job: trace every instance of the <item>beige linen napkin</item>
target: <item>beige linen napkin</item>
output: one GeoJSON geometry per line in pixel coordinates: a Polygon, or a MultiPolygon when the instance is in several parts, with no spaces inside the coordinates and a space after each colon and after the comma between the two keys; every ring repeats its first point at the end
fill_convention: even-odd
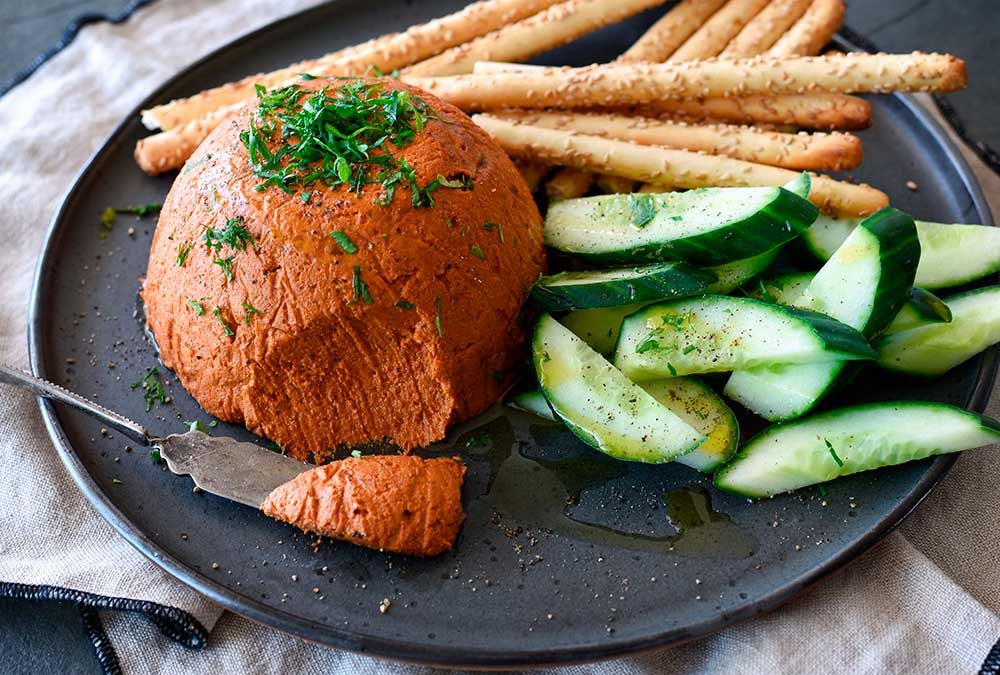
{"type": "MultiPolygon", "coordinates": [[[[660,672],[795,673],[804,671],[931,673],[974,672],[1000,634],[1000,592],[995,563],[1000,544],[1000,464],[993,449],[966,453],[938,488],[897,531],[868,553],[780,610],[691,644],[639,657],[561,669],[567,673],[649,673],[660,672]]],[[[143,97],[187,63],[235,36],[311,4],[311,0],[214,0],[160,0],[117,27],[101,23],[84,29],[74,43],[0,101],[0,238],[6,243],[0,251],[0,360],[26,367],[26,311],[32,272],[43,233],[72,178],[110,130],[143,97]]],[[[186,610],[212,631],[207,648],[191,651],[168,641],[150,624],[137,615],[102,612],[102,618],[126,673],[347,673],[370,672],[415,673],[428,670],[388,663],[306,643],[223,611],[158,569],[122,540],[82,498],[55,455],[31,397],[5,388],[0,396],[0,582],[56,585],[104,595],[148,600],[186,610]]],[[[980,166],[982,184],[1000,203],[1000,179],[980,166]]],[[[996,402],[990,413],[1000,415],[996,402]]]]}

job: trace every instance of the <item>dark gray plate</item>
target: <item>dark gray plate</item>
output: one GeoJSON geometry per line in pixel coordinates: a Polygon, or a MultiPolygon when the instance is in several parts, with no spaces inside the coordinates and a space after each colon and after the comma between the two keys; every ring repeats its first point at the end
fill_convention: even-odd
{"type": "MultiPolygon", "coordinates": [[[[490,441],[464,450],[470,469],[465,495],[468,517],[455,553],[432,560],[406,559],[328,541],[314,551],[309,538],[250,509],[191,490],[191,483],[153,464],[144,448],[127,451],[125,438],[101,435],[99,422],[44,402],[41,407],[58,452],[86,497],[133,545],[172,574],[232,610],[291,633],[334,646],[410,661],[453,665],[508,666],[597,659],[662,646],[699,636],[775,607],[872,545],[913,508],[953,462],[942,458],[837,480],[822,499],[814,488],[756,504],[712,490],[707,479],[682,466],[632,466],[598,457],[561,428],[512,412],[487,426],[490,441]],[[394,604],[384,616],[377,608],[384,597],[394,604]]],[[[33,370],[144,423],[159,435],[184,430],[187,419],[209,420],[182,388],[168,378],[172,403],[144,414],[141,396],[128,386],[158,361],[144,335],[137,294],[155,221],[123,216],[106,240],[99,239],[99,214],[104,207],[163,200],[173,177],[146,178],[131,161],[132,144],[145,133],[132,113],[86,166],[55,218],[38,269],[29,335],[33,370]]],[[[990,223],[990,214],[970,171],[936,125],[906,98],[882,97],[875,101],[875,129],[864,133],[867,161],[858,176],[888,191],[896,205],[932,220],[990,223]],[[907,179],[919,183],[919,192],[905,189],[907,179]]],[[[178,75],[142,105],[166,100],[253,72],[266,70],[448,12],[461,2],[344,1],[300,14],[245,37],[178,75]]],[[[878,373],[849,391],[869,398],[929,398],[982,409],[990,389],[996,358],[991,351],[936,382],[914,383],[878,373]]],[[[545,56],[554,63],[586,63],[612,58],[656,16],[648,13],[545,56]]],[[[246,430],[222,424],[217,431],[249,440],[246,430]]]]}

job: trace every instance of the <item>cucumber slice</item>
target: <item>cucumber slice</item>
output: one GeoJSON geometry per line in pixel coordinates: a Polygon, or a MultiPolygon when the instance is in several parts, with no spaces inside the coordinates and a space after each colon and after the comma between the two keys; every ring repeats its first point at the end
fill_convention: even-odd
{"type": "Polygon", "coordinates": [[[945,301],[952,312],[951,323],[930,322],[880,337],[874,344],[879,356],[879,365],[889,370],[923,376],[939,376],[1000,341],[1000,286],[990,286],[947,297],[945,301]]]}
{"type": "Polygon", "coordinates": [[[543,394],[540,390],[529,390],[511,397],[508,402],[509,407],[525,412],[530,413],[548,420],[556,421],[556,418],[543,394]]]}
{"type": "Polygon", "coordinates": [[[555,414],[585,443],[604,453],[621,460],[654,463],[667,462],[693,450],[707,439],[640,388],[548,314],[543,314],[536,325],[532,346],[535,369],[542,392],[555,414]]]}
{"type": "Polygon", "coordinates": [[[796,302],[800,302],[804,292],[815,276],[815,272],[806,272],[802,273],[787,273],[759,279],[754,283],[744,287],[744,292],[750,297],[775,304],[796,306],[796,302]]]}
{"type": "Polygon", "coordinates": [[[924,289],[914,287],[911,291],[910,299],[900,310],[889,326],[884,329],[882,335],[895,333],[929,323],[948,323],[952,321],[952,312],[946,303],[931,292],[924,289]]]}
{"type": "Polygon", "coordinates": [[[752,188],[705,188],[675,193],[596,196],[564,200],[549,206],[544,223],[545,244],[556,249],[607,263],[657,262],[669,257],[704,265],[716,265],[757,256],[793,239],[812,224],[819,211],[807,200],[781,187],[756,187],[752,188]]]}
{"type": "Polygon", "coordinates": [[[605,356],[611,355],[617,342],[623,320],[627,316],[641,309],[646,304],[637,304],[625,306],[573,311],[561,317],[561,322],[576,335],[586,342],[592,349],[605,356]]]}
{"type": "Polygon", "coordinates": [[[805,172],[802,172],[794,179],[783,186],[787,190],[799,196],[804,199],[807,199],[811,190],[811,178],[809,174],[805,172]]]}
{"type": "Polygon", "coordinates": [[[717,279],[714,273],[679,262],[667,262],[640,267],[595,271],[573,271],[540,278],[532,288],[532,297],[547,311],[562,311],[619,306],[671,298],[686,297],[703,293],[717,279]]]}
{"type": "Polygon", "coordinates": [[[726,295],[761,274],[770,267],[780,252],[782,247],[778,246],[771,250],[754,257],[736,261],[712,267],[705,268],[716,275],[717,281],[706,289],[705,293],[726,295]]]}
{"type": "Polygon", "coordinates": [[[717,394],[707,385],[694,378],[670,378],[641,383],[641,387],[655,399],[676,414],[693,428],[705,436],[706,440],[694,450],[679,457],[675,461],[705,473],[710,473],[736,453],[739,440],[739,425],[733,412],[717,394]]]}
{"type": "MultiPolygon", "coordinates": [[[[797,305],[825,313],[859,330],[863,335],[873,336],[886,326],[909,298],[920,250],[912,217],[888,206],[861,222],[796,299],[794,289],[782,290],[786,298],[797,305]]],[[[830,392],[847,364],[834,363],[795,366],[774,366],[732,373],[723,393],[769,421],[796,419],[811,410],[830,392]]],[[[801,284],[802,277],[794,279],[801,284]]]]}
{"type": "Polygon", "coordinates": [[[856,406],[831,411],[790,423],[774,425],[750,440],[715,476],[715,487],[749,497],[764,497],[831,480],[840,476],[925,458],[929,456],[980,447],[1000,442],[1000,423],[959,408],[939,403],[915,402],[891,402],[856,406]]]}
{"type": "MultiPolygon", "coordinates": [[[[921,257],[914,282],[917,286],[933,290],[961,285],[1000,271],[1000,228],[978,225],[946,224],[922,221],[915,221],[921,248],[921,257]]],[[[812,226],[802,236],[810,250],[821,260],[826,261],[853,230],[858,221],[851,219],[836,219],[821,214],[812,226]]]]}
{"type": "Polygon", "coordinates": [[[652,304],[625,318],[615,351],[614,362],[626,376],[638,382],[680,375],[745,369],[765,365],[872,359],[875,353],[855,329],[819,313],[765,303],[751,298],[712,295],[699,298],[652,304]]]}

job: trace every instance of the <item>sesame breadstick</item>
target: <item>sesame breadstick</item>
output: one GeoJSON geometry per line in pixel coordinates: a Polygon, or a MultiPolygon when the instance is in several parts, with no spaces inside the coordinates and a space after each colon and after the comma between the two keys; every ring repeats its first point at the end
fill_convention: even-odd
{"type": "Polygon", "coordinates": [[[618,107],[671,99],[741,96],[764,94],[800,94],[809,92],[860,93],[879,93],[899,91],[953,91],[966,86],[965,62],[953,56],[915,52],[911,54],[879,54],[853,53],[844,55],[782,58],[758,57],[736,60],[713,59],[683,63],[594,65],[582,68],[544,68],[442,77],[407,77],[403,79],[467,110],[487,110],[511,107],[535,108],[546,107],[618,107]]]}
{"type": "Polygon", "coordinates": [[[260,84],[269,88],[279,86],[305,72],[319,76],[363,74],[373,65],[386,72],[411,64],[546,9],[561,0],[486,0],[474,3],[450,15],[414,26],[402,33],[389,34],[364,43],[328,54],[318,59],[303,61],[270,73],[252,75],[236,82],[209,89],[190,97],[176,100],[142,111],[142,121],[148,128],[168,130],[180,127],[224,106],[251,99],[254,95],[254,84],[260,84]]]}
{"type": "Polygon", "coordinates": [[[704,23],[697,31],[666,60],[670,63],[710,58],[718,55],[743,28],[752,19],[768,4],[768,0],[729,0],[729,2],[704,23]]]}
{"type": "Polygon", "coordinates": [[[670,56],[724,4],[727,0],[683,0],[655,23],[627,50],[616,60],[619,62],[663,62],[670,56]]]}
{"type": "Polygon", "coordinates": [[[809,8],[811,0],[774,0],[751,20],[718,55],[723,58],[735,58],[758,55],[764,52],[776,42],[809,8]]]}
{"type": "Polygon", "coordinates": [[[563,199],[575,198],[584,196],[589,190],[595,178],[592,173],[569,167],[563,167],[556,171],[548,180],[545,186],[546,195],[550,201],[557,201],[563,199]]]}
{"type": "Polygon", "coordinates": [[[563,130],[648,145],[654,145],[727,156],[763,164],[798,170],[833,171],[850,169],[859,165],[863,157],[861,142],[856,136],[840,133],[795,134],[765,131],[745,126],[698,124],[610,114],[512,111],[494,114],[496,117],[534,126],[563,130]]]}
{"type": "Polygon", "coordinates": [[[845,12],[844,0],[814,0],[813,4],[785,35],[778,39],[768,51],[768,55],[781,57],[788,56],[818,54],[823,47],[828,44],[843,23],[845,12]]]}
{"type": "MultiPolygon", "coordinates": [[[[479,114],[473,118],[511,156],[564,165],[601,173],[616,175],[642,182],[661,183],[680,188],[694,188],[710,186],[764,186],[783,185],[797,176],[797,172],[736,159],[652,146],[644,146],[622,141],[527,125],[485,114],[479,114]]],[[[818,175],[813,178],[810,200],[822,209],[835,215],[868,215],[888,204],[887,196],[874,188],[837,181],[826,176],[818,175]]]]}
{"type": "Polygon", "coordinates": [[[477,61],[490,60],[520,61],[571,41],[581,36],[660,4],[666,0],[567,0],[529,18],[506,26],[404,69],[406,76],[469,74],[477,61]]]}

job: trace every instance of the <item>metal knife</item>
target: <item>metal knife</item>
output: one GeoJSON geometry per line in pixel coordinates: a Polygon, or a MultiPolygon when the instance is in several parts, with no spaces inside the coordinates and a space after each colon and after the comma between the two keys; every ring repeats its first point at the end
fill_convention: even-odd
{"type": "Polygon", "coordinates": [[[313,466],[293,459],[257,445],[221,436],[211,436],[195,430],[162,438],[152,437],[142,425],[62,387],[0,363],[0,381],[27,389],[36,395],[71,406],[94,417],[140,444],[159,450],[170,471],[178,475],[189,475],[197,486],[207,492],[256,508],[260,506],[271,491],[313,466]]]}

